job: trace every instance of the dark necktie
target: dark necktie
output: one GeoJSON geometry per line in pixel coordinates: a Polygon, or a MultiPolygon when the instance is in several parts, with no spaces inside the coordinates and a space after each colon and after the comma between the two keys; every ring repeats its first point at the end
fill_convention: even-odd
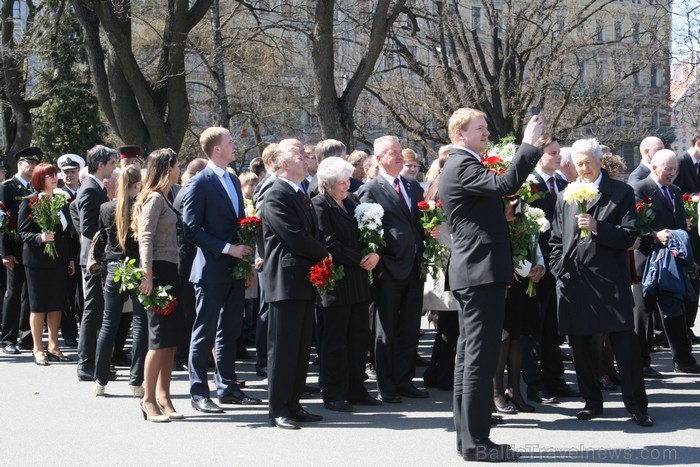
{"type": "Polygon", "coordinates": [[[297,195],[299,199],[302,203],[307,209],[312,209],[312,207],[309,199],[304,192],[303,189],[299,188],[297,192],[297,195]]]}
{"type": "Polygon", "coordinates": [[[106,197],[108,198],[108,192],[106,188],[107,187],[102,186],[104,187],[102,189],[105,196],[106,197]]]}
{"type": "Polygon", "coordinates": [[[667,204],[670,209],[673,210],[673,202],[667,187],[666,186],[662,186],[662,191],[664,195],[667,204]]]}
{"type": "Polygon", "coordinates": [[[547,184],[550,192],[555,203],[556,203],[557,199],[557,195],[555,185],[555,180],[554,176],[552,176],[548,179],[547,184]]]}
{"type": "Polygon", "coordinates": [[[694,164],[696,171],[696,179],[697,177],[699,184],[700,182],[700,162],[694,164]]]}
{"type": "Polygon", "coordinates": [[[402,206],[407,214],[410,214],[410,211],[402,192],[401,187],[400,181],[399,177],[398,177],[394,179],[393,187],[397,194],[401,202],[402,206]]]}

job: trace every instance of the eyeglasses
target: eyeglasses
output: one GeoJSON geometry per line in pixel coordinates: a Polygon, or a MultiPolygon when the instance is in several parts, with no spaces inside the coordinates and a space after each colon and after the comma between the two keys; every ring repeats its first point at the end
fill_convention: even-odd
{"type": "Polygon", "coordinates": [[[56,178],[58,177],[57,173],[53,173],[45,175],[45,178],[56,178]]]}

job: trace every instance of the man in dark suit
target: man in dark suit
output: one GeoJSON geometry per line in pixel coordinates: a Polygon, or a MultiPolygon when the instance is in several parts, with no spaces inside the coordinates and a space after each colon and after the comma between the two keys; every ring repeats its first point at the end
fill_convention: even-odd
{"type": "MultiPolygon", "coordinates": [[[[0,254],[3,264],[7,268],[6,291],[4,296],[2,314],[2,344],[4,353],[12,355],[21,353],[17,347],[18,338],[27,339],[31,348],[31,336],[29,332],[29,306],[27,292],[25,272],[22,262],[22,255],[23,245],[15,236],[8,233],[0,236],[0,254]],[[24,336],[20,336],[20,328],[23,332],[24,336]]],[[[40,148],[30,147],[18,151],[15,155],[18,171],[16,175],[0,185],[0,198],[11,216],[10,227],[14,231],[17,226],[19,207],[23,198],[33,191],[29,184],[34,168],[41,161],[43,154],[40,148]]]]}
{"type": "Polygon", "coordinates": [[[634,185],[647,178],[651,169],[650,162],[653,155],[658,151],[664,148],[663,142],[657,137],[650,136],[643,139],[640,143],[640,147],[641,159],[639,164],[630,174],[626,182],[634,188],[634,185]]]}
{"type": "MultiPolygon", "coordinates": [[[[645,179],[634,186],[637,201],[647,198],[651,200],[651,209],[655,215],[650,226],[653,232],[643,236],[639,249],[634,252],[637,265],[645,264],[654,247],[654,243],[666,244],[671,230],[688,230],[682,198],[682,194],[679,188],[672,184],[676,174],[678,162],[674,151],[662,149],[651,158],[651,174],[645,179]]],[[[634,297],[644,301],[644,311],[659,309],[665,333],[671,348],[675,371],[683,373],[700,373],[700,367],[692,355],[692,345],[688,336],[684,313],[684,305],[681,300],[665,295],[655,297],[634,297]]],[[[635,329],[640,340],[644,366],[650,366],[651,337],[653,329],[649,324],[650,313],[638,313],[635,317],[635,329]]]]}
{"type": "Polygon", "coordinates": [[[223,413],[222,409],[211,400],[207,377],[209,357],[215,347],[216,370],[215,374],[216,390],[219,402],[223,404],[259,404],[261,400],[245,395],[237,385],[235,371],[236,341],[241,331],[245,289],[250,283],[233,277],[234,264],[253,251],[250,247],[238,243],[239,225],[238,218],[244,216],[243,198],[238,178],[227,171],[227,167],[235,158],[233,139],[226,128],[212,127],[205,130],[200,137],[200,146],[209,159],[208,167],[188,181],[184,189],[183,208],[183,226],[185,238],[194,244],[197,248],[189,279],[194,285],[196,297],[196,315],[190,344],[189,361],[190,392],[192,408],[205,413],[223,413]]]}
{"type": "Polygon", "coordinates": [[[578,140],[572,146],[572,158],[580,179],[598,186],[598,196],[589,202],[586,213],[580,213],[577,203],[567,204],[563,197],[558,198],[550,242],[550,266],[557,283],[559,322],[560,334],[569,336],[574,355],[574,362],[579,388],[585,400],[585,407],[577,413],[578,420],[587,420],[600,416],[603,410],[603,398],[595,370],[593,343],[593,334],[607,333],[611,342],[621,376],[624,405],[638,425],[647,427],[654,425],[647,413],[647,397],[645,392],[639,343],[634,330],[627,250],[634,245],[639,232],[633,189],[622,182],[612,179],[600,169],[601,148],[596,140],[578,140]],[[580,238],[584,230],[588,236],[580,238]]]}
{"type": "Polygon", "coordinates": [[[477,110],[464,108],[456,110],[449,121],[448,131],[453,147],[441,174],[439,193],[452,234],[453,242],[447,273],[449,286],[460,304],[459,319],[460,334],[457,345],[457,357],[455,370],[454,413],[458,452],[467,460],[514,460],[519,456],[506,445],[497,445],[489,439],[493,401],[493,379],[496,369],[504,323],[506,291],[514,276],[513,263],[503,197],[515,193],[533,170],[542,153],[534,144],[541,134],[542,124],[538,116],[533,117],[526,127],[523,143],[506,172],[501,175],[494,174],[482,165],[480,156],[487,148],[489,132],[485,114],[477,110]]]}
{"type": "MultiPolygon", "coordinates": [[[[537,301],[539,312],[539,322],[533,334],[524,339],[523,377],[527,385],[528,399],[542,403],[554,403],[556,396],[573,397],[580,395],[567,385],[563,378],[564,371],[559,344],[555,282],[549,267],[549,242],[550,230],[539,235],[539,245],[545,262],[546,272],[537,285],[537,301]]],[[[553,222],[556,200],[566,186],[566,181],[556,175],[555,171],[559,170],[561,158],[559,141],[550,136],[542,136],[536,143],[537,147],[543,148],[543,154],[536,167],[534,174],[536,189],[545,195],[532,203],[532,206],[543,210],[548,221],[553,222]]]]}
{"type": "Polygon", "coordinates": [[[420,272],[420,263],[422,259],[424,232],[419,222],[421,215],[417,205],[423,198],[423,190],[418,182],[408,180],[400,176],[404,163],[401,145],[395,136],[383,136],[374,141],[374,150],[379,166],[379,173],[376,178],[362,186],[357,193],[361,201],[380,204],[384,209],[383,226],[386,245],[381,252],[381,258],[376,270],[376,326],[375,359],[377,384],[381,400],[388,403],[400,403],[402,397],[427,398],[428,392],[415,387],[413,383],[422,309],[423,278],[420,272]]]}
{"type": "MultiPolygon", "coordinates": [[[[700,193],[700,132],[692,138],[692,145],[688,152],[679,157],[679,165],[676,179],[674,180],[674,184],[679,187],[682,193],[696,194],[700,193]]],[[[685,303],[685,310],[686,322],[688,329],[688,334],[692,343],[696,344],[700,343],[700,337],[695,336],[692,330],[696,318],[698,306],[698,300],[697,295],[700,294],[700,279],[691,279],[691,282],[696,292],[695,299],[685,303]]],[[[700,237],[697,226],[694,226],[689,233],[693,250],[695,262],[700,264],[700,237]]]]}
{"type": "Polygon", "coordinates": [[[264,249],[263,273],[265,280],[265,300],[268,305],[268,342],[269,416],[271,425],[286,429],[299,429],[298,422],[319,421],[323,417],[308,413],[299,403],[304,391],[308,367],[316,294],[308,278],[311,267],[329,255],[321,241],[315,212],[308,197],[300,188],[307,170],[307,160],[304,154],[304,148],[297,139],[282,140],[270,155],[276,177],[265,193],[264,204],[261,214],[263,225],[264,249]]]}
{"type": "Polygon", "coordinates": [[[78,193],[76,200],[80,223],[80,261],[83,277],[84,308],[81,322],[78,346],[78,362],[77,373],[79,381],[94,381],[95,357],[97,338],[101,327],[104,310],[103,277],[101,273],[92,275],[86,268],[89,249],[92,239],[99,229],[99,211],[102,204],[109,201],[106,188],[102,180],[110,178],[116,166],[117,152],[113,149],[98,144],[86,153],[88,172],[78,193]]]}

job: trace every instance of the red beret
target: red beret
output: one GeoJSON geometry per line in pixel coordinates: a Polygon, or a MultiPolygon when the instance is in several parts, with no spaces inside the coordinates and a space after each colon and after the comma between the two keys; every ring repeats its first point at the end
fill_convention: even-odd
{"type": "Polygon", "coordinates": [[[140,146],[132,145],[125,145],[117,147],[117,149],[120,155],[120,159],[137,158],[141,158],[141,150],[140,146]]]}

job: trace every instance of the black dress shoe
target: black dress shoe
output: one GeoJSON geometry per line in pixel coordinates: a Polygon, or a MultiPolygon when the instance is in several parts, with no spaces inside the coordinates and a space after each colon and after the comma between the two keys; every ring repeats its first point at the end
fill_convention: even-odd
{"type": "Polygon", "coordinates": [[[573,356],[567,353],[562,350],[560,350],[560,357],[563,363],[564,362],[573,362],[573,356]]]}
{"type": "Polygon", "coordinates": [[[645,413],[640,413],[638,414],[633,414],[632,416],[632,420],[638,425],[644,427],[649,427],[653,426],[653,421],[649,415],[645,413]]]}
{"type": "Polygon", "coordinates": [[[510,403],[514,405],[518,412],[535,412],[535,408],[531,405],[524,402],[519,403],[513,398],[512,393],[507,389],[505,393],[505,397],[510,403]]]}
{"type": "Polygon", "coordinates": [[[52,362],[61,362],[65,363],[74,361],[73,359],[63,354],[54,354],[50,352],[47,352],[47,359],[52,362]]]}
{"type": "Polygon", "coordinates": [[[396,394],[380,394],[379,396],[379,400],[384,403],[396,404],[402,402],[402,399],[400,395],[396,394]]]}
{"type": "Polygon", "coordinates": [[[414,386],[410,386],[402,388],[398,388],[398,394],[401,396],[411,398],[428,398],[429,394],[427,391],[419,389],[414,386]]]}
{"type": "Polygon", "coordinates": [[[345,401],[340,400],[337,401],[324,402],[324,407],[329,410],[340,412],[352,412],[353,410],[352,405],[345,401]]]}
{"type": "Polygon", "coordinates": [[[86,382],[95,381],[94,374],[90,374],[85,372],[78,371],[77,375],[79,381],[86,382]]]}
{"type": "Polygon", "coordinates": [[[269,377],[268,376],[267,368],[261,368],[256,370],[256,374],[260,377],[265,378],[269,377]]]}
{"type": "Polygon", "coordinates": [[[603,410],[602,408],[585,408],[577,413],[577,419],[582,420],[589,420],[594,418],[602,414],[603,410]]]}
{"type": "Polygon", "coordinates": [[[370,406],[377,406],[382,404],[382,401],[368,394],[363,397],[358,399],[349,399],[348,401],[350,404],[370,406]]]}
{"type": "Polygon", "coordinates": [[[674,369],[676,373],[677,373],[700,374],[700,366],[696,363],[692,363],[694,364],[686,365],[680,365],[674,364],[674,369]]]}
{"type": "Polygon", "coordinates": [[[430,361],[424,358],[418,354],[416,354],[415,361],[415,365],[418,366],[428,366],[430,365],[430,361]]]}
{"type": "Polygon", "coordinates": [[[700,337],[696,336],[692,330],[689,330],[688,335],[689,339],[691,342],[691,344],[700,344],[700,337]]]}
{"type": "Polygon", "coordinates": [[[527,398],[528,400],[542,404],[558,404],[559,402],[556,397],[550,394],[546,391],[542,389],[538,390],[527,390],[527,398]]]}
{"type": "Polygon", "coordinates": [[[15,355],[20,354],[20,352],[16,345],[11,343],[10,343],[3,345],[3,353],[10,355],[15,355]]]}
{"type": "Polygon", "coordinates": [[[645,366],[647,367],[643,367],[643,377],[646,379],[664,379],[665,375],[654,369],[650,366],[645,366]]]}
{"type": "Polygon", "coordinates": [[[500,445],[492,442],[489,438],[484,441],[477,443],[475,447],[467,449],[462,458],[466,461],[500,462],[517,460],[520,456],[516,451],[513,451],[509,445],[505,444],[500,445]]]}
{"type": "Polygon", "coordinates": [[[547,392],[552,395],[562,397],[580,397],[581,393],[573,389],[569,386],[565,384],[555,387],[547,388],[547,392]]]}
{"type": "Polygon", "coordinates": [[[191,404],[194,409],[204,413],[224,413],[224,410],[213,402],[210,398],[206,397],[194,399],[192,399],[191,404]]]}
{"type": "Polygon", "coordinates": [[[247,395],[241,391],[238,391],[231,394],[225,395],[218,398],[219,403],[226,404],[249,405],[256,405],[261,404],[261,400],[247,395]]]}
{"type": "Polygon", "coordinates": [[[287,417],[270,417],[270,425],[275,426],[279,428],[284,429],[296,430],[301,428],[296,422],[287,417]]]}
{"type": "Polygon", "coordinates": [[[297,412],[291,413],[289,418],[297,422],[312,422],[323,421],[323,417],[320,415],[312,414],[308,412],[305,409],[301,408],[297,412]]]}
{"type": "Polygon", "coordinates": [[[306,384],[304,388],[304,392],[311,394],[319,394],[321,391],[320,387],[306,384]]]}
{"type": "Polygon", "coordinates": [[[64,338],[64,346],[67,348],[77,348],[78,344],[77,339],[64,338]]]}

